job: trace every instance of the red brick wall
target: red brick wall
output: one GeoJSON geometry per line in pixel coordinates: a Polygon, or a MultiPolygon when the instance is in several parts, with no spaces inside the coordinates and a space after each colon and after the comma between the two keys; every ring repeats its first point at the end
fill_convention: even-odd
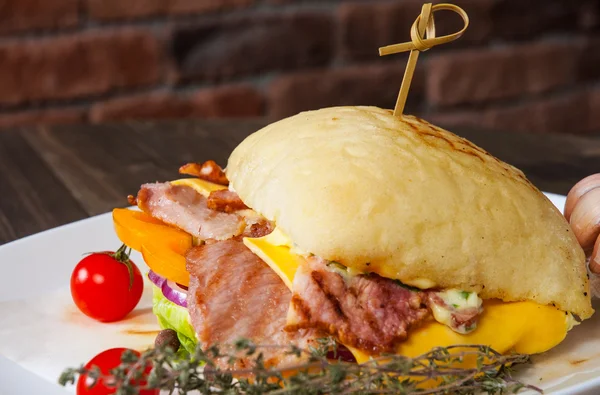
{"type": "MultiPolygon", "coordinates": [[[[0,127],[41,123],[94,122],[133,119],[269,116],[273,120],[307,109],[336,105],[369,104],[392,108],[401,81],[407,53],[378,58],[377,47],[408,40],[410,27],[423,1],[216,0],[0,0],[0,127]]],[[[574,133],[600,133],[600,0],[454,0],[471,16],[471,25],[462,39],[421,54],[406,110],[448,127],[471,124],[516,131],[574,133]]],[[[459,27],[459,18],[450,14],[436,14],[438,33],[451,32],[459,27]]]]}

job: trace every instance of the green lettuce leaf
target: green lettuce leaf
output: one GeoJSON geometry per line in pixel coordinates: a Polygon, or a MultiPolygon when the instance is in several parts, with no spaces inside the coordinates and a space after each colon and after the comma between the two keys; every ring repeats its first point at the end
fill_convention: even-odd
{"type": "Polygon", "coordinates": [[[168,300],[163,294],[160,288],[153,285],[153,312],[157,317],[161,329],[171,329],[176,331],[183,349],[189,353],[193,353],[196,347],[197,342],[194,330],[189,321],[189,314],[187,309],[176,304],[168,300]]]}

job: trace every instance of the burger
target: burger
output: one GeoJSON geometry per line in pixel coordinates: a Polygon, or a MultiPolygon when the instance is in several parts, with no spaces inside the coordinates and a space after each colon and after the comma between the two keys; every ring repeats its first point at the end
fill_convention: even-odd
{"type": "MultiPolygon", "coordinates": [[[[259,344],[310,346],[320,338],[331,337],[360,363],[382,354],[420,355],[438,346],[485,344],[500,352],[541,353],[558,345],[574,325],[593,315],[584,253],[563,215],[519,170],[505,163],[470,142],[414,116],[394,117],[391,111],[374,107],[335,107],[300,113],[269,125],[250,135],[234,149],[224,170],[212,161],[182,166],[181,173],[193,176],[169,182],[143,184],[134,201],[142,212],[117,208],[113,214],[116,233],[125,244],[142,252],[154,286],[154,309],[161,327],[175,330],[184,349],[231,343],[242,337],[259,344]]],[[[288,363],[291,356],[275,349],[265,354],[265,363],[274,366],[288,363]]]]}

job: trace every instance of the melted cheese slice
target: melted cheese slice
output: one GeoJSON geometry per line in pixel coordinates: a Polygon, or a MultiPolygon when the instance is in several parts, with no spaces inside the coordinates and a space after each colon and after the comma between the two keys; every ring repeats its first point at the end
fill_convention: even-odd
{"type": "Polygon", "coordinates": [[[227,187],[219,184],[217,184],[197,178],[186,178],[182,179],[176,180],[169,182],[173,185],[188,186],[192,188],[200,194],[205,197],[209,196],[211,192],[218,190],[227,189],[227,187]]]}
{"type": "MultiPolygon", "coordinates": [[[[408,339],[401,344],[397,351],[400,354],[412,357],[425,353],[435,347],[465,344],[478,344],[487,345],[502,353],[513,351],[520,353],[533,354],[543,352],[552,348],[563,340],[571,326],[569,320],[570,316],[555,308],[527,301],[521,302],[504,302],[496,300],[485,300],[483,304],[484,310],[476,330],[468,334],[460,334],[453,331],[448,327],[433,320],[428,321],[419,327],[410,331],[408,339]]],[[[244,238],[244,244],[271,267],[291,290],[295,273],[304,258],[291,251],[292,242],[277,227],[271,234],[260,238],[244,238]]],[[[370,360],[370,356],[362,351],[348,347],[359,363],[370,360]]]]}
{"type": "Polygon", "coordinates": [[[295,274],[299,266],[305,258],[291,252],[290,244],[285,236],[276,227],[273,232],[266,236],[258,238],[244,238],[242,242],[256,255],[269,265],[272,270],[279,276],[290,290],[292,290],[292,285],[295,274]]]}
{"type": "Polygon", "coordinates": [[[479,321],[477,329],[467,335],[462,335],[437,322],[430,321],[410,333],[409,338],[400,345],[398,353],[408,356],[416,356],[428,351],[433,347],[463,344],[478,344],[489,345],[497,351],[503,353],[513,350],[519,353],[532,354],[543,352],[559,344],[565,337],[569,327],[568,320],[568,315],[558,309],[528,301],[520,302],[504,302],[497,300],[485,300],[483,304],[484,311],[479,321]]]}

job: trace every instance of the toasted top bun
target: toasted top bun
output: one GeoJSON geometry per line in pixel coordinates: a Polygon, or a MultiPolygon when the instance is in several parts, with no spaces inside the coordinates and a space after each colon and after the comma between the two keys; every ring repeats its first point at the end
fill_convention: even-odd
{"type": "Polygon", "coordinates": [[[394,117],[390,111],[374,107],[336,107],[301,113],[270,125],[249,136],[233,152],[228,161],[227,174],[232,187],[246,204],[272,221],[302,250],[364,272],[372,272],[422,288],[455,288],[478,292],[482,298],[497,298],[507,301],[529,300],[557,307],[586,319],[593,313],[585,265],[585,256],[565,219],[547,198],[527,180],[521,171],[499,160],[470,142],[413,116],[394,117]]]}

